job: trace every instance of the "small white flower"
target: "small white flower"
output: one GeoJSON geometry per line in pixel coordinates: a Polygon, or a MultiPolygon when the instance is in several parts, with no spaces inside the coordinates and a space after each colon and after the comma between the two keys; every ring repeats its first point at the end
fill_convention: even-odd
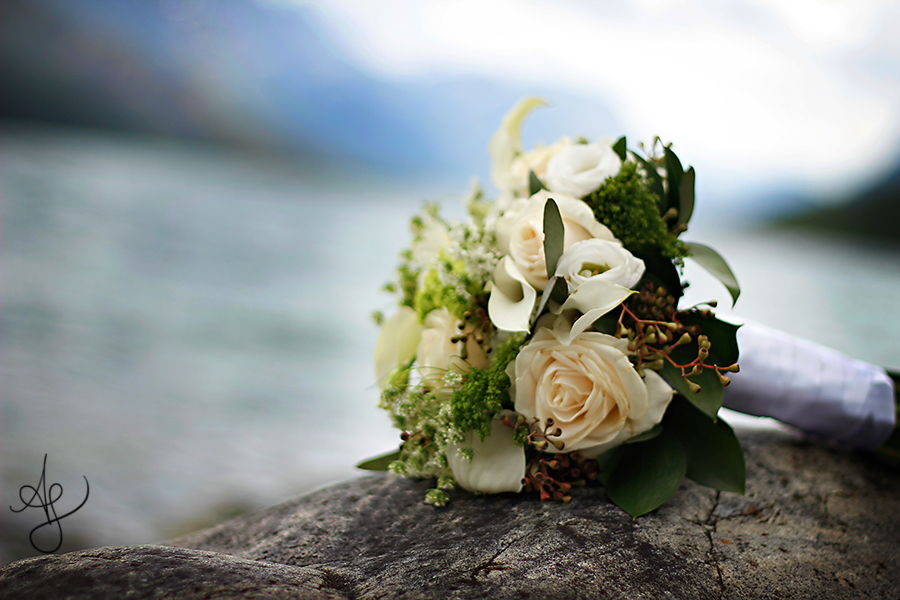
{"type": "Polygon", "coordinates": [[[576,144],[563,149],[548,162],[546,172],[546,184],[551,191],[581,198],[596,190],[609,178],[618,174],[622,164],[621,160],[612,147],[613,140],[606,138],[590,144],[576,144]]]}
{"type": "Polygon", "coordinates": [[[596,332],[583,332],[566,344],[560,341],[560,334],[568,329],[564,318],[558,318],[553,329],[540,327],[528,345],[522,348],[515,361],[512,394],[515,400],[515,410],[529,421],[536,418],[543,423],[550,417],[563,434],[555,439],[564,443],[563,452],[579,451],[589,456],[600,454],[648,430],[660,421],[673,395],[673,390],[654,371],[646,370],[644,379],[636,372],[627,355],[627,341],[596,332]]]}

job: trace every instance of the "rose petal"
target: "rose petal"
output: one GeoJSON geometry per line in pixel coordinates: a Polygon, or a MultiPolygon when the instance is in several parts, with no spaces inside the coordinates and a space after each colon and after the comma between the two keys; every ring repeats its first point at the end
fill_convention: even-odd
{"type": "Polygon", "coordinates": [[[448,444],[447,455],[449,465],[458,484],[469,491],[486,493],[521,492],[526,463],[524,448],[514,444],[514,430],[497,420],[493,420],[491,434],[482,441],[475,432],[470,432],[462,445],[448,444]],[[458,455],[459,448],[471,446],[474,451],[473,461],[469,461],[458,455]]]}

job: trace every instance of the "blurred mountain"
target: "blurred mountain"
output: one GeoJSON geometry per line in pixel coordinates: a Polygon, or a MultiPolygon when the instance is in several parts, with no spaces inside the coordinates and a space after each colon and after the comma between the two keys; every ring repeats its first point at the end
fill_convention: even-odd
{"type": "Polygon", "coordinates": [[[827,207],[812,207],[786,218],[781,219],[779,224],[783,226],[808,228],[839,232],[853,236],[889,244],[900,249],[900,163],[889,174],[876,183],[849,197],[839,204],[827,207]]]}
{"type": "Polygon", "coordinates": [[[357,66],[317,21],[314,11],[298,4],[242,0],[224,0],[215,3],[160,0],[130,3],[107,0],[6,0],[0,4],[0,69],[3,89],[0,98],[0,118],[25,119],[175,136],[302,153],[343,161],[355,161],[375,169],[401,173],[487,176],[487,142],[502,116],[521,96],[543,95],[567,111],[545,111],[537,125],[528,124],[525,131],[548,143],[568,128],[559,123],[584,122],[591,125],[590,136],[615,135],[621,130],[610,110],[595,98],[559,88],[437,72],[391,81],[380,79],[357,66]]]}

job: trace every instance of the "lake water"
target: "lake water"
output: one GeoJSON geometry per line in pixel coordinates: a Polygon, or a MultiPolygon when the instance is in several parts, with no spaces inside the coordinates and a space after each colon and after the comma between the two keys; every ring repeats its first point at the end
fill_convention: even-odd
{"type": "MultiPolygon", "coordinates": [[[[36,509],[14,515],[22,485],[36,485],[47,453],[47,483],[63,484],[60,513],[76,506],[84,495],[84,475],[91,485],[86,506],[63,522],[68,548],[152,542],[355,475],[355,462],[395,447],[398,438],[378,404],[370,358],[377,332],[368,315],[375,309],[390,309],[390,298],[377,291],[390,278],[399,250],[408,243],[407,220],[422,202],[464,192],[468,183],[395,181],[362,176],[332,178],[300,165],[157,140],[9,126],[0,127],[0,173],[2,274],[0,336],[0,561],[31,553],[27,532],[41,521],[36,509]]],[[[900,369],[900,261],[896,252],[828,237],[702,221],[686,237],[714,246],[732,263],[744,290],[735,312],[880,364],[900,369]]],[[[689,266],[693,299],[724,298],[724,289],[689,266]]]]}

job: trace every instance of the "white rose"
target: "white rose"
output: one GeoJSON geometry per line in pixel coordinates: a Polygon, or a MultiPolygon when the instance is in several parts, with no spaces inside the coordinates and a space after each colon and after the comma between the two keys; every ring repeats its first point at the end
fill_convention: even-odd
{"type": "Polygon", "coordinates": [[[397,313],[384,322],[379,333],[374,352],[374,359],[377,379],[380,385],[385,386],[387,377],[398,367],[415,357],[419,343],[422,329],[415,311],[407,306],[401,306],[397,313]]]}
{"type": "Polygon", "coordinates": [[[635,257],[618,242],[598,239],[589,239],[572,245],[561,257],[555,275],[564,277],[570,285],[570,292],[589,280],[601,280],[632,289],[642,276],[645,268],[643,261],[635,257]]]}
{"type": "MultiPolygon", "coordinates": [[[[516,358],[512,394],[515,399],[515,410],[530,422],[536,417],[542,424],[550,417],[563,434],[554,440],[564,442],[563,452],[578,451],[590,456],[600,454],[648,430],[660,421],[673,395],[673,390],[654,371],[646,370],[642,380],[627,357],[627,341],[600,333],[584,332],[577,336],[567,345],[561,343],[558,336],[560,327],[539,329],[530,343],[524,346],[516,358]]],[[[558,325],[565,319],[557,319],[558,325]]]]}
{"type": "Polygon", "coordinates": [[[581,198],[596,190],[609,178],[617,175],[621,167],[621,160],[612,147],[614,142],[610,139],[605,138],[592,144],[577,144],[566,148],[549,160],[546,173],[546,184],[551,191],[570,195],[581,198]]]}
{"type": "Polygon", "coordinates": [[[615,241],[614,237],[607,227],[596,220],[590,207],[582,201],[573,197],[541,190],[530,198],[517,200],[510,207],[497,221],[497,238],[499,250],[509,255],[525,279],[537,290],[543,290],[548,282],[544,251],[543,216],[546,202],[550,197],[556,202],[564,225],[564,251],[569,249],[575,243],[593,238],[615,241]]]}
{"type": "MultiPolygon", "coordinates": [[[[492,423],[492,433],[482,441],[474,432],[468,433],[463,444],[452,443],[448,445],[447,452],[448,463],[458,484],[469,491],[488,493],[521,492],[526,464],[524,448],[513,443],[514,430],[495,419],[492,423]],[[472,448],[474,452],[473,460],[468,461],[457,452],[463,446],[472,448]]],[[[510,412],[513,423],[517,418],[510,412]]]]}
{"type": "Polygon", "coordinates": [[[573,144],[570,138],[563,137],[550,146],[537,145],[533,150],[519,155],[512,162],[509,173],[506,179],[507,188],[502,190],[510,193],[517,197],[529,197],[530,181],[530,171],[534,173],[543,182],[547,170],[549,161],[573,144]]]}
{"type": "Polygon", "coordinates": [[[452,338],[460,335],[459,322],[446,308],[439,308],[428,313],[416,352],[416,363],[423,382],[434,387],[439,387],[446,372],[452,370],[458,373],[464,373],[472,366],[483,369],[488,367],[489,363],[480,345],[470,336],[466,343],[467,358],[463,360],[463,342],[453,342],[452,338]]]}

